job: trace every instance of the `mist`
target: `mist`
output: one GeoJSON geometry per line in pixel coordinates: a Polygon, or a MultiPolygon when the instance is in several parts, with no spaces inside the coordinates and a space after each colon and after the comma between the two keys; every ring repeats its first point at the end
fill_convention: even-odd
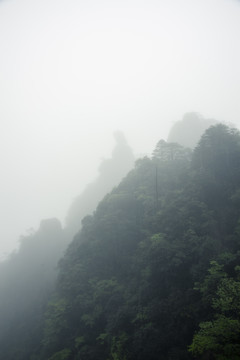
{"type": "Polygon", "coordinates": [[[21,235],[27,235],[30,228],[38,229],[41,219],[57,217],[64,226],[67,212],[73,201],[91,183],[98,177],[99,165],[111,157],[115,142],[113,134],[117,129],[123,132],[136,157],[151,153],[154,145],[161,138],[166,139],[173,124],[182,118],[185,113],[193,111],[202,114],[205,118],[234,123],[239,128],[240,108],[239,98],[240,88],[240,51],[238,46],[240,29],[240,6],[238,1],[216,0],[134,1],[55,1],[6,0],[0,2],[0,121],[1,203],[0,252],[2,256],[16,248],[21,235]]]}

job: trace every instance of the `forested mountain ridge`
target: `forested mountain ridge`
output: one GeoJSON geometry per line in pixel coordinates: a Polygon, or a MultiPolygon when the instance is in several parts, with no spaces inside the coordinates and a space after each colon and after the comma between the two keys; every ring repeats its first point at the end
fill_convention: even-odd
{"type": "Polygon", "coordinates": [[[11,332],[4,338],[8,340],[7,346],[0,347],[0,358],[6,360],[96,360],[154,360],[225,359],[239,359],[240,329],[240,278],[239,273],[240,255],[240,135],[238,131],[219,124],[208,129],[193,152],[175,143],[168,143],[163,140],[159,141],[151,157],[138,160],[133,170],[99,204],[94,214],[83,219],[81,232],[76,235],[59,264],[59,273],[55,292],[48,303],[43,304],[45,316],[28,323],[28,328],[22,327],[22,343],[11,338],[11,332]],[[37,338],[29,335],[39,325],[37,338]]]}
{"type": "Polygon", "coordinates": [[[189,153],[179,145],[160,142],[156,148],[151,159],[145,158],[136,162],[136,166],[120,184],[101,201],[94,215],[84,218],[82,232],[75,237],[61,263],[56,295],[48,307],[41,359],[132,360],[191,359],[192,355],[206,359],[239,359],[240,298],[238,273],[240,256],[239,221],[240,187],[240,133],[221,124],[207,129],[190,158],[189,153]],[[230,291],[230,300],[226,295],[230,291]]]}
{"type": "Polygon", "coordinates": [[[114,134],[116,142],[111,158],[102,160],[99,170],[99,174],[93,183],[89,184],[80,196],[76,198],[68,213],[66,225],[63,229],[60,221],[55,218],[42,220],[38,231],[30,230],[27,235],[21,237],[19,249],[11,254],[5,261],[0,262],[0,359],[28,359],[32,353],[38,353],[42,345],[39,340],[42,336],[46,306],[54,289],[58,271],[57,264],[76,232],[80,230],[82,218],[88,213],[92,213],[100,199],[111,190],[114,185],[119,183],[124,175],[132,168],[134,161],[134,156],[122,133],[118,131],[114,134]],[[114,172],[114,177],[108,176],[114,172]]]}

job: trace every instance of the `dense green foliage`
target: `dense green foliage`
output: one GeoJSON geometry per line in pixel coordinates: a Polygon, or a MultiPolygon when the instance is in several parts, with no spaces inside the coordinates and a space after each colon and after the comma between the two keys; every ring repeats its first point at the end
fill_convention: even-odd
{"type": "Polygon", "coordinates": [[[82,232],[74,239],[61,263],[56,296],[49,305],[46,317],[43,358],[54,359],[152,360],[191,359],[191,353],[215,357],[226,345],[229,358],[234,358],[239,340],[238,308],[230,314],[223,311],[221,301],[227,301],[224,297],[225,282],[230,276],[233,282],[226,282],[237,293],[238,283],[233,269],[239,262],[239,246],[240,156],[240,138],[237,131],[219,125],[209,129],[203,136],[190,161],[189,152],[174,144],[158,143],[151,159],[145,158],[137,162],[135,168],[99,205],[94,215],[84,218],[82,232]],[[210,337],[207,324],[212,324],[213,332],[222,327],[227,333],[225,345],[217,334],[214,340],[219,346],[205,346],[202,336],[210,337]],[[212,284],[214,275],[208,278],[208,269],[212,260],[220,262],[226,274],[223,278],[219,276],[217,284],[212,284]],[[195,335],[192,346],[188,349],[200,322],[200,332],[195,335]],[[196,283],[203,284],[204,291],[196,290],[196,283]],[[219,316],[214,314],[219,307],[219,316]]]}
{"type": "MultiPolygon", "coordinates": [[[[226,360],[230,359],[235,360],[240,360],[240,345],[239,341],[240,337],[240,281],[239,274],[235,279],[228,276],[226,272],[223,271],[223,265],[219,265],[216,261],[211,261],[211,267],[209,270],[209,274],[204,281],[200,289],[204,296],[208,296],[212,302],[212,306],[215,311],[213,320],[200,323],[200,330],[194,337],[192,345],[190,347],[190,351],[196,355],[205,353],[214,354],[216,359],[222,360],[226,360]],[[212,292],[213,285],[216,289],[212,292]]],[[[240,269],[237,265],[234,270],[238,273],[240,269]]],[[[239,254],[232,257],[231,261],[237,257],[239,258],[239,254]]]]}
{"type": "MultiPolygon", "coordinates": [[[[43,333],[38,342],[39,352],[25,358],[40,360],[169,360],[208,359],[239,359],[240,333],[240,280],[239,276],[240,254],[240,136],[238,132],[223,125],[218,125],[207,129],[193,153],[177,144],[162,141],[158,143],[151,159],[147,157],[137,161],[135,167],[112,192],[100,202],[94,214],[83,219],[81,232],[76,235],[59,264],[59,274],[55,291],[46,308],[43,333]]],[[[12,358],[5,354],[5,360],[12,358]]]]}

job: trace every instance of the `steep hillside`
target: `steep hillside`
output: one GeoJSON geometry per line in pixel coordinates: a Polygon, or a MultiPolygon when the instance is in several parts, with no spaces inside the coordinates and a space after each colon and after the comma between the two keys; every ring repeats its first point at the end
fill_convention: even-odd
{"type": "Polygon", "coordinates": [[[159,143],[152,159],[145,158],[137,162],[135,167],[113,192],[106,196],[93,215],[84,218],[82,232],[74,239],[61,263],[56,295],[48,307],[41,359],[74,359],[90,360],[101,359],[150,360],[191,359],[193,355],[210,359],[238,359],[240,297],[236,290],[240,285],[238,275],[240,256],[239,222],[240,186],[240,134],[220,124],[206,131],[190,161],[189,152],[174,144],[159,143]],[[231,287],[232,308],[226,298],[227,285],[231,287]]]}
{"type": "Polygon", "coordinates": [[[41,221],[39,229],[21,238],[19,249],[3,262],[0,262],[0,359],[26,359],[34,357],[34,354],[38,354],[42,346],[41,339],[43,335],[44,315],[48,301],[54,290],[58,272],[58,263],[63,254],[74,235],[81,227],[81,221],[84,216],[93,211],[102,197],[111,190],[114,185],[119,183],[133,165],[134,159],[132,151],[121,132],[115,132],[116,143],[111,158],[102,161],[99,175],[95,182],[89,185],[81,195],[75,199],[68,213],[66,227],[62,229],[60,222],[56,219],[49,219],[41,221]]]}
{"type": "MultiPolygon", "coordinates": [[[[17,278],[18,264],[13,261],[13,278],[18,287],[8,286],[1,292],[2,300],[9,303],[9,309],[1,329],[0,358],[6,360],[147,360],[187,360],[194,359],[239,360],[240,346],[240,161],[240,135],[238,131],[220,124],[207,129],[193,153],[179,144],[159,141],[150,159],[146,157],[137,161],[134,168],[99,204],[95,212],[83,218],[81,231],[74,238],[60,262],[58,278],[54,292],[45,287],[34,287],[43,276],[46,265],[35,240],[44,235],[44,242],[51,241],[47,235],[61,239],[62,231],[55,219],[50,227],[43,225],[37,234],[32,235],[33,246],[22,246],[30,252],[26,258],[24,250],[20,257],[21,269],[26,265],[24,278],[17,278]],[[29,261],[34,262],[36,272],[28,272],[29,261]],[[11,324],[6,322],[7,316],[11,316],[11,324]],[[32,301],[37,296],[41,301],[32,301]]],[[[30,240],[31,236],[25,240],[27,244],[30,240]]]]}

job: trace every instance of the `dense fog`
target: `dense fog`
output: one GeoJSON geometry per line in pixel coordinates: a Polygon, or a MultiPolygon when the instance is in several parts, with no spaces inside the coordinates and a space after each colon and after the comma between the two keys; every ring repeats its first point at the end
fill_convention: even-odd
{"type": "Polygon", "coordinates": [[[240,52],[239,48],[240,24],[240,2],[235,0],[80,0],[0,0],[0,200],[0,360],[165,360],[240,359],[240,101],[240,52]]]}
{"type": "MultiPolygon", "coordinates": [[[[107,164],[114,156],[113,152],[117,142],[113,135],[115,131],[122,131],[133,154],[130,160],[146,154],[150,155],[159,139],[175,138],[174,131],[169,132],[174,123],[182,119],[185,113],[196,112],[206,119],[229,122],[239,126],[240,110],[239,96],[240,90],[240,52],[238,48],[240,28],[240,5],[238,1],[224,0],[124,1],[6,0],[0,2],[0,147],[1,176],[0,181],[1,202],[0,257],[17,247],[20,236],[26,236],[39,228],[40,220],[48,218],[58,218],[64,227],[67,214],[74,200],[100,178],[104,171],[99,164],[107,164]]],[[[98,201],[104,192],[99,192],[98,201]]]]}

